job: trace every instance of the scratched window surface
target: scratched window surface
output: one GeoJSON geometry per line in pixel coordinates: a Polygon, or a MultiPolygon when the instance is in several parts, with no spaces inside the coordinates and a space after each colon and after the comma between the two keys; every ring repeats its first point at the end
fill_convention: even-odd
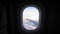
{"type": "Polygon", "coordinates": [[[29,30],[33,30],[37,28],[39,24],[39,12],[37,8],[35,7],[26,7],[23,11],[23,25],[25,29],[29,30]]]}

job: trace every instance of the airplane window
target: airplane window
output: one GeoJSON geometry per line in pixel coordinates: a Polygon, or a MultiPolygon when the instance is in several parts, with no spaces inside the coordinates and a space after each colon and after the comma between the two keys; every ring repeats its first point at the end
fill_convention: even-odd
{"type": "Polygon", "coordinates": [[[23,27],[27,30],[35,30],[39,25],[39,10],[35,7],[29,6],[31,7],[26,7],[23,11],[23,27]]]}

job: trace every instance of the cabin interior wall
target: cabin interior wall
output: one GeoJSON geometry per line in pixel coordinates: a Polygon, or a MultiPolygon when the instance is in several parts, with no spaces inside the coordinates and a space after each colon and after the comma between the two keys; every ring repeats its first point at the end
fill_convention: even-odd
{"type": "MultiPolygon", "coordinates": [[[[10,34],[8,33],[13,34],[21,34],[22,33],[23,34],[25,32],[19,31],[17,25],[18,27],[17,20],[17,11],[20,6],[20,11],[22,7],[26,4],[32,4],[30,3],[34,4],[33,3],[35,4],[36,3],[40,5],[40,4],[43,5],[44,9],[45,7],[45,18],[44,27],[41,33],[40,33],[40,29],[38,32],[40,34],[43,33],[42,34],[44,33],[43,32],[49,33],[50,32],[54,32],[55,34],[56,30],[56,22],[55,24],[56,18],[55,20],[56,17],[55,16],[56,2],[55,0],[54,1],[52,0],[35,0],[37,1],[32,0],[28,1],[28,0],[27,1],[23,0],[13,0],[15,1],[11,0],[7,0],[9,1],[5,0],[7,1],[6,2],[2,0],[1,2],[0,0],[0,34],[10,34]]],[[[21,17],[20,16],[20,18],[21,18],[21,17]]],[[[21,30],[21,29],[20,28],[20,30],[21,30]]]]}

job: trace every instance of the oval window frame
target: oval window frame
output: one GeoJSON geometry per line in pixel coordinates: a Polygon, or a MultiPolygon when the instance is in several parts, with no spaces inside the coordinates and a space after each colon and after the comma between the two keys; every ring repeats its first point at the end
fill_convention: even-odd
{"type": "MultiPolygon", "coordinates": [[[[44,23],[44,18],[43,17],[45,17],[45,15],[44,14],[45,14],[44,9],[41,5],[39,6],[34,4],[30,4],[30,5],[25,5],[21,8],[18,9],[18,14],[17,15],[18,17],[17,17],[17,20],[18,20],[18,29],[25,32],[37,32],[40,29],[41,32],[44,26],[44,24],[42,23],[42,20],[43,20],[44,23]],[[23,26],[22,23],[23,23],[22,19],[20,20],[20,18],[22,18],[23,11],[26,7],[33,6],[33,7],[36,7],[39,10],[39,15],[41,10],[41,26],[37,28],[35,30],[27,30],[24,27],[22,27],[23,26]],[[42,12],[44,13],[42,17],[42,12]],[[22,22],[20,23],[20,21],[22,22]],[[21,11],[21,12],[20,12],[21,11]],[[43,18],[43,19],[42,19],[43,18]],[[20,26],[19,26],[20,25],[20,26]]],[[[39,23],[40,23],[40,18],[39,18],[39,23]]],[[[40,15],[39,16],[40,17],[40,15]]]]}
{"type": "MultiPolygon", "coordinates": [[[[38,8],[37,8],[34,6],[29,6],[27,7],[24,9],[23,8],[23,13],[24,15],[24,10],[26,9],[31,7],[37,10],[38,14],[38,26],[34,29],[31,30],[35,30],[39,25],[39,12],[38,8]]],[[[30,30],[25,27],[24,28],[28,30],[30,30]]],[[[33,15],[33,17],[34,17],[34,16],[33,15]]],[[[41,19],[41,18],[40,17],[40,19],[41,19]]],[[[23,21],[23,20],[22,19],[22,21],[23,21]]],[[[41,22],[41,21],[40,20],[40,22],[41,22]]],[[[23,26],[24,26],[24,25],[23,24],[23,26]]]]}

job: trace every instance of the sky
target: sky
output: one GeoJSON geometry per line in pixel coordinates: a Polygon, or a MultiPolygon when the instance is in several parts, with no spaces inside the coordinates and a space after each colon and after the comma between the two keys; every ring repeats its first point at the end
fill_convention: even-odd
{"type": "Polygon", "coordinates": [[[33,7],[28,7],[24,9],[23,14],[23,20],[25,20],[27,18],[35,21],[39,21],[39,12],[37,8],[33,7]]]}

